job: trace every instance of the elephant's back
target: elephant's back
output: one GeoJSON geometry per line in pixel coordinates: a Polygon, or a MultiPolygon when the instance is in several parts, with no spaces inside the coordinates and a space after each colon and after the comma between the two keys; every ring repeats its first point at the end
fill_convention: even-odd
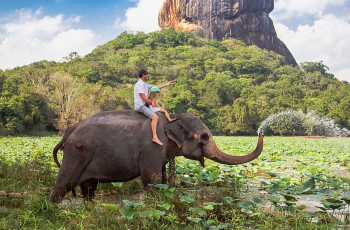
{"type": "Polygon", "coordinates": [[[141,114],[133,110],[114,110],[112,111],[107,111],[95,114],[89,118],[85,119],[86,120],[101,121],[110,119],[111,120],[124,120],[122,121],[128,120],[137,122],[138,121],[142,121],[147,120],[147,118],[141,114]]]}
{"type": "Polygon", "coordinates": [[[136,124],[142,123],[148,120],[146,117],[139,113],[133,110],[115,110],[113,111],[109,111],[103,112],[96,114],[91,117],[86,119],[85,123],[103,124],[114,125],[118,125],[121,123],[130,124],[134,123],[138,123],[136,124]]]}
{"type": "Polygon", "coordinates": [[[137,112],[132,110],[117,110],[113,111],[102,112],[97,114],[78,123],[77,132],[94,132],[96,136],[100,134],[105,135],[111,133],[117,133],[121,135],[129,136],[136,135],[144,126],[148,126],[146,123],[150,122],[148,118],[137,112]]]}

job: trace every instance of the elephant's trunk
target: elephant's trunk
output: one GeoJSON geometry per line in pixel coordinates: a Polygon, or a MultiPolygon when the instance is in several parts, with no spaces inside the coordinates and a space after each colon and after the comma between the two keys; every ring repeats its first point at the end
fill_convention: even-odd
{"type": "Polygon", "coordinates": [[[263,148],[263,135],[259,134],[258,144],[255,150],[251,153],[247,155],[243,156],[232,156],[225,153],[220,150],[219,149],[216,145],[213,139],[213,137],[210,137],[209,143],[207,145],[203,146],[203,152],[205,157],[222,164],[234,165],[241,164],[251,161],[258,157],[261,153],[263,148]]]}

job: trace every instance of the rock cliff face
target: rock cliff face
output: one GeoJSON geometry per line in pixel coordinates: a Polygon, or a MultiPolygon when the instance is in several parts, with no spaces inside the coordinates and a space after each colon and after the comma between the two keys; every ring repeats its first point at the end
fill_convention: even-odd
{"type": "Polygon", "coordinates": [[[165,0],[159,13],[159,26],[162,28],[172,28],[191,32],[205,38],[221,40],[228,38],[232,38],[240,40],[249,45],[256,45],[261,48],[273,51],[284,56],[289,64],[297,65],[296,61],[288,49],[282,41],[278,39],[273,23],[268,14],[274,9],[274,0],[165,0]]]}

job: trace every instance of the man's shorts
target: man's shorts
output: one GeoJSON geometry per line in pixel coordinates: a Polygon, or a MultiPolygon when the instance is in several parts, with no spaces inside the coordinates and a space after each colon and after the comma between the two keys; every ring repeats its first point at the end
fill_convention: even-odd
{"type": "Polygon", "coordinates": [[[137,109],[134,110],[145,115],[146,117],[150,118],[156,113],[150,109],[150,108],[145,105],[143,105],[143,106],[137,109]]]}

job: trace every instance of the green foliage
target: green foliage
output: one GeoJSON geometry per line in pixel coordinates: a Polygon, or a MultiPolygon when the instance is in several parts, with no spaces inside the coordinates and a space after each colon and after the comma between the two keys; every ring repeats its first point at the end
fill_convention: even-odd
{"type": "Polygon", "coordinates": [[[330,69],[325,65],[324,65],[322,61],[318,62],[305,62],[301,64],[301,67],[304,72],[309,73],[313,73],[318,72],[322,74],[324,76],[331,79],[334,79],[334,75],[327,72],[330,69]]]}
{"type": "Polygon", "coordinates": [[[52,122],[52,113],[50,110],[46,101],[35,93],[30,91],[32,89],[15,77],[9,77],[4,80],[2,88],[0,92],[0,134],[11,135],[19,134],[25,132],[40,131],[50,127],[50,122],[52,122]]]}
{"type": "Polygon", "coordinates": [[[50,86],[51,79],[58,74],[71,77],[76,82],[84,83],[72,102],[73,107],[83,111],[81,115],[73,114],[68,118],[67,126],[100,111],[133,108],[133,86],[138,79],[137,74],[140,68],[147,68],[150,73],[150,85],[177,79],[177,85],[163,89],[160,100],[163,107],[173,113],[192,112],[199,116],[214,134],[227,135],[254,134],[262,121],[275,112],[285,110],[317,111],[322,116],[331,118],[342,128],[350,128],[350,92],[348,83],[336,80],[332,74],[328,73],[328,68],[322,61],[301,63],[300,68],[288,66],[282,56],[260,49],[255,46],[247,46],[240,41],[232,40],[219,41],[203,39],[190,33],[171,29],[148,33],[131,34],[124,32],[114,39],[100,46],[84,57],[80,57],[76,52],[72,52],[60,63],[46,61],[36,62],[30,65],[0,72],[0,95],[1,99],[0,134],[12,134],[37,132],[58,129],[57,121],[65,121],[66,117],[56,109],[57,105],[44,92],[54,95],[58,93],[56,87],[42,88],[38,86],[50,86]]]}

